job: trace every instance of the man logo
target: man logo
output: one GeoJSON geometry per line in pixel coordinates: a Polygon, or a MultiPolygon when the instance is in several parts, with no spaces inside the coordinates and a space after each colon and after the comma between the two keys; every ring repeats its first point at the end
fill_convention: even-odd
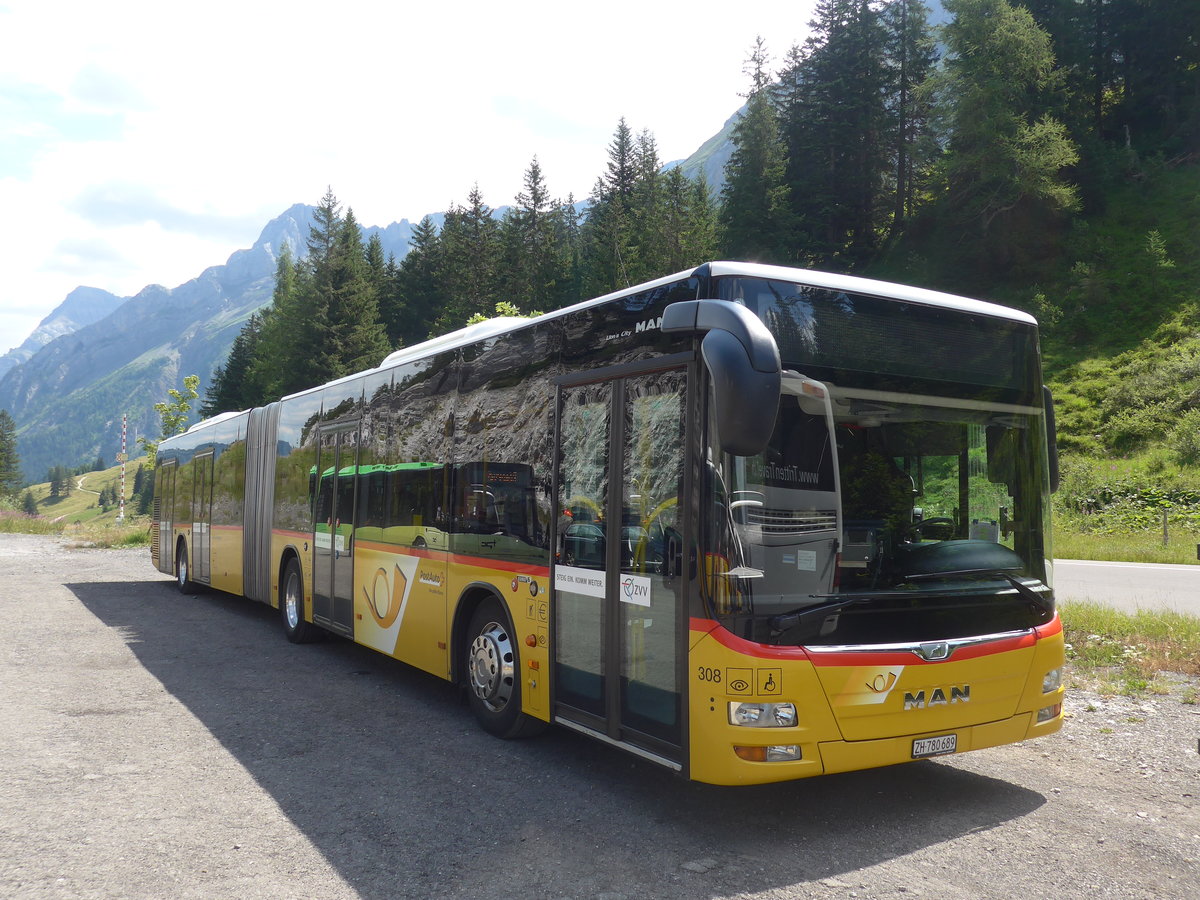
{"type": "Polygon", "coordinates": [[[904,710],[923,709],[958,703],[966,703],[970,701],[970,685],[957,685],[946,688],[939,687],[932,690],[927,699],[925,690],[923,689],[915,693],[905,692],[904,699],[904,710]]]}
{"type": "Polygon", "coordinates": [[[661,326],[661,317],[658,317],[639,322],[635,326],[635,332],[638,333],[644,332],[650,330],[658,330],[661,326]]]}

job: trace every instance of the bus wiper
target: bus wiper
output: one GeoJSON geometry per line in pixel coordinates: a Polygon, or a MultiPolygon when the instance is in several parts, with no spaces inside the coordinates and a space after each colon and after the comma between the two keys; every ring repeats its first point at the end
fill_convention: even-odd
{"type": "Polygon", "coordinates": [[[1019,569],[989,568],[975,568],[942,572],[913,574],[904,576],[906,581],[914,582],[963,576],[990,576],[1002,578],[1011,584],[1020,596],[1051,616],[1055,612],[1053,600],[1045,597],[1022,582],[1013,573],[1019,569]]]}
{"type": "Polygon", "coordinates": [[[850,596],[825,594],[827,595],[809,595],[815,599],[824,599],[829,601],[782,614],[774,614],[769,617],[769,626],[773,634],[781,634],[800,625],[802,621],[815,615],[826,616],[832,613],[838,613],[852,606],[867,603],[874,599],[874,596],[850,596]]]}

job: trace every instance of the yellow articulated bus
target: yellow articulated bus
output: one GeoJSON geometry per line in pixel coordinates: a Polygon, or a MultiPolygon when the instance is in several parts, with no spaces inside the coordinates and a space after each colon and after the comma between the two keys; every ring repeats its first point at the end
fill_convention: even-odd
{"type": "Polygon", "coordinates": [[[774,782],[967,751],[1054,733],[1061,725],[1064,643],[1052,589],[1049,495],[1057,479],[1051,398],[1042,384],[1036,321],[1022,312],[971,299],[864,279],[764,265],[716,262],[531,319],[495,319],[398,351],[375,368],[252,410],[218,416],[160,444],[155,481],[153,563],[186,591],[199,583],[276,606],[287,638],[298,643],[337,634],[463,686],[481,727],[503,738],[527,735],[556,722],[698,780],[720,785],[774,782]]]}

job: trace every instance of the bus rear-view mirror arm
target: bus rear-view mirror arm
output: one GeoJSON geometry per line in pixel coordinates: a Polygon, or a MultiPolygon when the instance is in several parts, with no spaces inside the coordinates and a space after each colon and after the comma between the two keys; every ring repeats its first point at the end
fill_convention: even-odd
{"type": "Polygon", "coordinates": [[[743,306],[723,300],[696,300],[673,303],[665,308],[661,326],[663,332],[705,332],[701,345],[701,356],[712,380],[714,408],[722,451],[739,456],[755,456],[766,448],[774,428],[781,393],[781,364],[777,344],[761,320],[743,306]]]}

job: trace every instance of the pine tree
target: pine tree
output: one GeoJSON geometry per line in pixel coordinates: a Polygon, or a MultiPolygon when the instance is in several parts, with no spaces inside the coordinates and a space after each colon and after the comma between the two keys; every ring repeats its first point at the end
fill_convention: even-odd
{"type": "Polygon", "coordinates": [[[631,130],[625,118],[621,116],[608,150],[608,160],[604,182],[605,193],[609,197],[619,197],[628,208],[631,204],[632,197],[639,175],[638,153],[631,130]]]}
{"type": "Polygon", "coordinates": [[[932,112],[927,94],[923,88],[937,61],[936,45],[928,23],[927,10],[922,0],[895,0],[884,9],[883,20],[888,33],[887,56],[889,70],[890,146],[892,207],[890,229],[891,236],[899,236],[915,209],[918,195],[926,188],[937,149],[931,126],[932,112]]]}
{"type": "Polygon", "coordinates": [[[372,233],[367,242],[365,251],[366,273],[376,294],[377,306],[386,288],[387,272],[387,260],[379,233],[377,231],[372,233]]]}
{"type": "Polygon", "coordinates": [[[632,273],[634,280],[643,281],[675,271],[669,268],[665,219],[664,176],[660,175],[661,163],[653,133],[644,129],[638,136],[635,149],[636,179],[631,196],[632,226],[632,238],[635,250],[632,273]]]}
{"type": "Polygon", "coordinates": [[[34,517],[39,514],[37,503],[31,491],[27,489],[23,495],[22,504],[23,511],[27,516],[34,517]]]}
{"type": "Polygon", "coordinates": [[[631,129],[623,116],[619,121],[609,148],[605,174],[598,179],[591,194],[591,206],[582,234],[584,258],[588,276],[584,281],[588,295],[602,294],[635,283],[642,268],[638,258],[635,193],[642,170],[631,129]]]}
{"type": "Polygon", "coordinates": [[[787,189],[784,183],[785,156],[776,112],[770,93],[769,59],[764,41],[759,36],[748,60],[747,73],[752,81],[745,112],[735,125],[731,137],[734,148],[726,167],[720,216],[721,242],[724,252],[734,258],[757,261],[782,261],[788,257],[787,242],[788,230],[787,189]]]}
{"type": "Polygon", "coordinates": [[[440,278],[445,287],[446,301],[438,320],[438,329],[452,328],[474,315],[486,314],[496,301],[501,251],[500,223],[495,219],[476,184],[469,193],[468,206],[454,205],[447,213],[440,237],[441,251],[440,278]]]}
{"type": "Polygon", "coordinates": [[[560,305],[566,305],[576,302],[584,297],[584,266],[583,215],[578,208],[573,194],[568,194],[567,199],[559,203],[555,223],[556,233],[555,240],[558,247],[562,270],[558,294],[560,305]]]}
{"type": "Polygon", "coordinates": [[[947,220],[972,229],[979,249],[987,252],[992,265],[1008,266],[1019,243],[1040,243],[1045,237],[1030,222],[1046,228],[1047,214],[1074,209],[1078,195],[1063,172],[1078,159],[1077,151],[1061,121],[1039,112],[1045,105],[1039,96],[1054,86],[1054,57],[1048,36],[1025,9],[1012,7],[1004,0],[945,0],[945,7],[957,16],[942,31],[949,53],[944,70],[931,79],[941,101],[939,111],[946,125],[948,145],[941,164],[940,205],[947,220]]]}
{"type": "Polygon", "coordinates": [[[330,377],[335,378],[377,366],[388,353],[390,348],[385,329],[380,320],[376,288],[363,244],[361,232],[353,213],[350,209],[338,228],[327,284],[329,293],[326,300],[329,325],[327,355],[330,361],[330,377]]]}
{"type": "Polygon", "coordinates": [[[888,72],[885,53],[886,34],[874,0],[820,0],[809,40],[790,51],[778,94],[787,149],[787,176],[793,220],[795,257],[814,264],[853,268],[869,259],[877,246],[883,216],[893,208],[884,198],[884,182],[889,173],[888,72]]]}
{"type": "MultiPolygon", "coordinates": [[[[248,380],[258,390],[260,402],[269,402],[304,386],[295,370],[298,361],[311,342],[307,339],[305,313],[302,304],[302,285],[306,277],[301,263],[295,260],[289,243],[284,243],[278,257],[271,305],[261,312],[261,327],[258,341],[253,345],[248,380]]],[[[224,390],[224,383],[218,389],[224,390]]]]}
{"type": "Polygon", "coordinates": [[[331,335],[333,314],[331,310],[339,269],[339,235],[342,225],[341,205],[330,188],[325,194],[314,212],[307,242],[307,256],[299,270],[308,276],[297,278],[302,319],[300,326],[301,345],[297,349],[304,354],[302,363],[296,360],[289,392],[321,384],[336,376],[338,349],[331,335]]]}
{"type": "Polygon", "coordinates": [[[503,256],[501,287],[508,301],[524,309],[546,310],[557,307],[562,293],[563,262],[557,242],[558,224],[558,206],[552,199],[538,161],[535,156],[525,174],[523,191],[516,196],[514,203],[501,222],[500,233],[503,256]]]}
{"type": "Polygon", "coordinates": [[[409,251],[395,270],[383,309],[383,320],[391,343],[395,346],[409,346],[428,338],[433,321],[439,316],[445,303],[445,296],[441,288],[442,250],[437,229],[431,218],[426,215],[414,229],[409,251]]]}
{"type": "Polygon", "coordinates": [[[16,428],[15,423],[8,411],[0,408],[0,497],[15,497],[23,481],[17,446],[16,428]]]}
{"type": "Polygon", "coordinates": [[[261,405],[270,400],[256,378],[255,362],[259,353],[264,329],[264,312],[254,312],[239,332],[224,363],[215,369],[199,411],[201,416],[206,418],[223,412],[241,410],[261,405]]]}
{"type": "Polygon", "coordinates": [[[140,489],[135,495],[137,499],[136,510],[136,515],[148,515],[152,511],[154,488],[154,474],[152,470],[148,477],[145,478],[140,489]]]}
{"type": "Polygon", "coordinates": [[[662,220],[664,254],[660,274],[677,272],[697,265],[716,256],[717,210],[703,177],[694,180],[687,177],[679,166],[668,169],[664,177],[664,194],[662,220]]]}

